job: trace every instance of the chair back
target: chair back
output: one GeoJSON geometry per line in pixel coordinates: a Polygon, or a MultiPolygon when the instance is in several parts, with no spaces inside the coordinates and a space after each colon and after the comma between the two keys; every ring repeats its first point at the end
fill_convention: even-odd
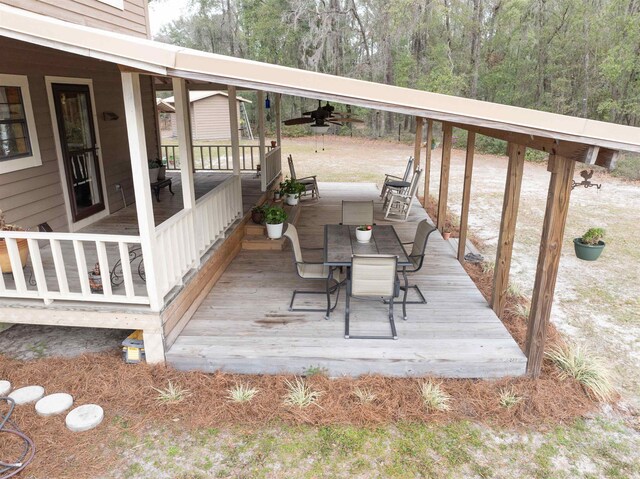
{"type": "Polygon", "coordinates": [[[396,288],[396,280],[397,256],[389,255],[353,255],[352,259],[351,280],[351,295],[362,297],[382,297],[391,298],[395,296],[396,288]]]}
{"type": "Polygon", "coordinates": [[[288,223],[286,229],[282,235],[286,237],[291,241],[294,258],[296,265],[297,269],[300,270],[300,265],[303,264],[303,258],[298,235],[297,230],[293,224],[288,223]]]}
{"type": "Polygon", "coordinates": [[[409,259],[412,263],[414,267],[414,272],[419,270],[422,266],[429,237],[437,228],[429,223],[428,220],[424,219],[418,225],[411,251],[409,255],[409,259]]]}
{"type": "Polygon", "coordinates": [[[410,184],[409,190],[407,194],[410,198],[413,198],[416,194],[419,186],[419,182],[421,175],[422,171],[423,170],[419,169],[415,171],[411,181],[411,186],[410,184]]]}
{"type": "Polygon", "coordinates": [[[372,225],[374,222],[374,203],[372,199],[371,201],[342,201],[342,219],[341,224],[346,225],[372,225]]]}
{"type": "Polygon", "coordinates": [[[409,157],[407,164],[406,169],[403,176],[403,181],[407,181],[412,170],[414,159],[413,157],[409,157]]]}
{"type": "Polygon", "coordinates": [[[296,179],[296,175],[293,161],[291,153],[289,156],[288,154],[288,163],[290,171],[291,177],[292,179],[296,179]]]}

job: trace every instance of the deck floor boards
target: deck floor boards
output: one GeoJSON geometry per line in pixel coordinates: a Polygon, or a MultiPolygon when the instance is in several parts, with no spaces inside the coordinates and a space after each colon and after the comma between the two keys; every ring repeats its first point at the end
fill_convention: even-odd
{"type": "MultiPolygon", "coordinates": [[[[428,299],[428,304],[408,304],[408,321],[401,320],[401,304],[395,305],[398,340],[376,340],[344,339],[344,290],[330,320],[325,320],[323,312],[288,312],[292,289],[323,289],[323,282],[304,281],[296,275],[290,248],[280,251],[242,251],[230,265],[167,353],[168,363],[180,369],[219,370],[242,373],[302,373],[310,367],[324,367],[331,376],[375,374],[398,376],[419,376],[428,374],[450,377],[472,377],[485,378],[522,375],[525,371],[526,358],[458,262],[452,249],[435,231],[429,241],[425,263],[421,272],[410,276],[410,283],[418,284],[428,299]]],[[[371,184],[320,184],[322,197],[319,201],[303,199],[303,208],[298,227],[302,247],[322,247],[324,224],[339,223],[342,199],[375,199],[376,224],[385,224],[377,188],[371,184]]],[[[354,300],[352,304],[351,334],[389,334],[385,305],[380,302],[354,300]]],[[[412,241],[418,221],[428,216],[417,204],[406,223],[393,222],[401,241],[412,241]]],[[[323,307],[322,296],[298,296],[296,306],[323,307]]],[[[322,252],[303,251],[306,260],[320,260],[322,252]]]]}

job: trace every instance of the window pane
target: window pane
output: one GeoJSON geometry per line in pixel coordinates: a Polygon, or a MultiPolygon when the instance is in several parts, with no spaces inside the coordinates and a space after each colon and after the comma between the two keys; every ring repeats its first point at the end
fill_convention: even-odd
{"type": "Polygon", "coordinates": [[[20,104],[12,104],[0,103],[0,121],[5,120],[21,120],[25,119],[24,110],[23,106],[20,104]]]}
{"type": "MultiPolygon", "coordinates": [[[[6,87],[0,87],[0,90],[4,90],[6,100],[0,101],[3,103],[16,104],[20,104],[22,103],[20,87],[8,86],[6,87]]],[[[2,98],[2,94],[0,92],[0,98],[2,98]]]]}
{"type": "Polygon", "coordinates": [[[21,88],[14,86],[0,86],[0,160],[29,155],[31,151],[29,136],[22,99],[21,88]]]}

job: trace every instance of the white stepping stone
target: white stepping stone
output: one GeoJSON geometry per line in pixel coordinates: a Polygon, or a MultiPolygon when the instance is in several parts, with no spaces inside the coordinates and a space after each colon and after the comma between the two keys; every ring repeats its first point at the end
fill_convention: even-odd
{"type": "Polygon", "coordinates": [[[88,404],[77,407],[66,416],[66,425],[68,429],[74,432],[80,432],[89,430],[94,428],[100,424],[104,417],[104,412],[102,407],[94,404],[88,404]]]}
{"type": "Polygon", "coordinates": [[[38,401],[35,406],[36,412],[41,416],[51,416],[59,414],[70,408],[73,404],[73,397],[66,393],[54,393],[46,396],[39,400],[38,401]]]}
{"type": "Polygon", "coordinates": [[[4,380],[0,380],[0,397],[6,397],[9,393],[11,390],[11,383],[8,381],[4,380]]]}
{"type": "Polygon", "coordinates": [[[37,401],[43,397],[45,393],[44,387],[34,385],[20,388],[13,391],[8,397],[14,400],[16,405],[22,405],[32,403],[37,401]]]}

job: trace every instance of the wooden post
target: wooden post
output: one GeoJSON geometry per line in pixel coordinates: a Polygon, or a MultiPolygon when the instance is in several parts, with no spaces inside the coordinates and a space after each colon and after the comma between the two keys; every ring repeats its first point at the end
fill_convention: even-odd
{"type": "Polygon", "coordinates": [[[494,275],[491,306],[499,318],[503,311],[506,298],[517,218],[524,164],[525,153],[526,147],[509,142],[508,147],[509,159],[503,205],[494,275]]]}
{"type": "Polygon", "coordinates": [[[282,133],[281,114],[281,99],[282,95],[278,92],[275,96],[275,112],[276,134],[276,138],[277,144],[280,148],[282,138],[281,131],[282,133]]]}
{"type": "Polygon", "coordinates": [[[475,145],[475,133],[470,131],[469,130],[467,142],[465,168],[461,212],[459,238],[458,249],[458,258],[459,262],[463,263],[466,249],[466,242],[468,230],[468,219],[470,203],[471,186],[473,165],[475,145]]]}
{"type": "Polygon", "coordinates": [[[426,210],[428,204],[430,184],[430,180],[431,160],[432,152],[431,145],[433,138],[433,120],[429,119],[427,122],[426,147],[425,156],[424,179],[424,191],[423,206],[426,210]]]}
{"type": "Polygon", "coordinates": [[[262,192],[266,191],[267,181],[265,159],[265,95],[263,91],[257,91],[257,106],[259,143],[259,159],[261,168],[265,168],[261,175],[261,190],[262,192]]]}
{"type": "Polygon", "coordinates": [[[240,175],[241,169],[240,159],[239,136],[238,110],[235,86],[228,86],[229,115],[230,123],[230,129],[232,149],[233,169],[233,175],[240,175]]]}
{"type": "Polygon", "coordinates": [[[175,110],[180,161],[181,175],[181,181],[183,196],[183,205],[184,209],[195,209],[194,168],[193,160],[192,135],[190,117],[190,106],[189,93],[184,79],[174,78],[172,79],[175,104],[175,110]]]}
{"type": "Polygon", "coordinates": [[[527,333],[526,353],[528,358],[527,373],[535,377],[539,377],[543,360],[548,323],[550,317],[562,246],[565,225],[568,212],[575,162],[567,158],[558,156],[549,156],[548,169],[551,174],[541,240],[527,333]]]}
{"type": "Polygon", "coordinates": [[[437,222],[436,226],[441,233],[443,232],[446,224],[446,218],[448,195],[448,191],[450,170],[450,166],[452,143],[452,125],[448,123],[443,123],[443,134],[442,155],[440,179],[440,184],[438,204],[437,222]]]}
{"type": "Polygon", "coordinates": [[[414,155],[414,171],[416,171],[420,168],[421,158],[422,137],[423,131],[423,117],[416,117],[416,130],[415,134],[414,155]]]}
{"type": "Polygon", "coordinates": [[[156,253],[156,241],[155,224],[151,192],[143,112],[140,85],[140,77],[139,73],[123,72],[121,76],[131,165],[136,208],[142,252],[145,263],[146,284],[151,311],[160,311],[164,300],[160,295],[158,271],[160,267],[157,262],[156,253]]]}

